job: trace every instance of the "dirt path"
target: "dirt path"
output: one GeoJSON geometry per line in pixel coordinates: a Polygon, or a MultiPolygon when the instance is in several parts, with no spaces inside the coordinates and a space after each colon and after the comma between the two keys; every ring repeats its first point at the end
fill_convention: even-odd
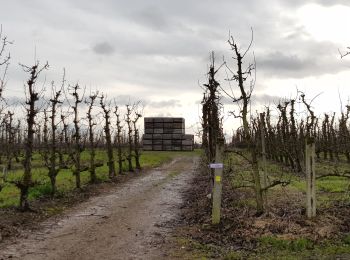
{"type": "Polygon", "coordinates": [[[72,209],[58,220],[49,220],[43,223],[39,230],[17,240],[13,243],[0,250],[0,259],[101,259],[169,259],[166,250],[162,246],[172,230],[166,223],[176,219],[182,200],[182,193],[187,189],[195,171],[198,158],[189,157],[187,158],[179,158],[168,164],[154,170],[142,177],[134,179],[113,189],[110,193],[93,198],[72,209]]]}

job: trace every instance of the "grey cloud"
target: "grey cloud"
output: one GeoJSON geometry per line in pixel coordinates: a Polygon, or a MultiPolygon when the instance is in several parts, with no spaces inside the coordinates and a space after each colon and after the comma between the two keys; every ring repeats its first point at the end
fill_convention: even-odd
{"type": "Polygon", "coordinates": [[[117,35],[112,36],[113,38],[112,42],[117,53],[126,58],[148,56],[163,56],[166,58],[179,58],[184,57],[195,58],[199,58],[203,57],[203,52],[208,52],[216,48],[214,42],[205,40],[206,39],[192,33],[183,32],[175,34],[159,34],[150,32],[148,38],[141,34],[126,32],[122,32],[117,35]]]}
{"type": "MultiPolygon", "coordinates": [[[[317,3],[327,6],[334,4],[344,4],[349,5],[348,0],[338,0],[330,1],[322,0],[304,1],[276,0],[262,1],[254,0],[240,1],[224,0],[220,1],[204,0],[199,4],[197,0],[151,0],[147,1],[141,0],[126,1],[116,0],[90,1],[80,0],[73,1],[61,0],[53,4],[38,0],[34,0],[28,3],[15,0],[9,2],[6,7],[0,11],[0,15],[4,20],[4,29],[14,34],[8,36],[16,42],[11,48],[15,64],[22,59],[24,52],[29,52],[27,60],[32,60],[32,45],[38,44],[38,51],[44,60],[48,59],[52,68],[56,66],[57,70],[50,69],[48,81],[54,73],[60,78],[62,66],[67,66],[68,80],[78,80],[83,83],[102,86],[101,90],[130,94],[124,85],[145,88],[138,93],[151,106],[148,95],[174,93],[180,91],[200,91],[196,80],[205,81],[209,51],[216,50],[218,63],[223,55],[228,59],[232,55],[226,42],[229,30],[243,48],[249,44],[250,36],[250,26],[254,27],[254,42],[252,48],[256,54],[258,69],[258,83],[260,73],[275,77],[305,77],[309,75],[317,76],[326,73],[336,73],[345,69],[349,61],[339,60],[336,44],[314,42],[294,18],[293,13],[304,4],[317,3]],[[26,23],[12,16],[15,11],[19,18],[27,13],[33,13],[26,23]],[[29,32],[40,31],[40,37],[33,39],[29,32]],[[18,54],[17,48],[22,43],[22,53],[18,54]],[[288,15],[282,17],[281,10],[288,15]],[[107,58],[101,59],[102,54],[107,58]]],[[[25,81],[26,75],[12,73],[9,77],[9,89],[12,80],[11,76],[18,78],[20,82],[25,81]]],[[[124,105],[128,98],[121,100],[124,105]]],[[[22,90],[22,85],[18,85],[18,89],[22,90]]],[[[110,92],[110,98],[115,98],[110,92]]]]}
{"type": "Polygon", "coordinates": [[[282,71],[294,71],[305,70],[305,68],[311,66],[315,66],[314,62],[312,60],[311,62],[303,60],[297,55],[295,54],[285,54],[279,51],[274,51],[276,52],[271,52],[266,54],[258,61],[258,65],[261,69],[265,70],[276,71],[276,73],[280,73],[282,71]]]}
{"type": "MultiPolygon", "coordinates": [[[[228,97],[225,95],[221,97],[220,102],[221,104],[225,105],[229,105],[233,104],[233,103],[232,99],[228,97]]],[[[199,102],[200,104],[202,100],[200,100],[199,102]]]]}
{"type": "Polygon", "coordinates": [[[119,108],[119,110],[121,110],[125,109],[126,105],[135,105],[137,104],[139,108],[143,107],[148,102],[143,99],[137,96],[124,95],[112,96],[107,95],[104,93],[106,96],[106,99],[110,106],[118,106],[119,108]]]}
{"type": "Polygon", "coordinates": [[[24,106],[25,102],[25,99],[20,98],[16,96],[7,96],[9,97],[5,97],[5,101],[8,106],[16,107],[20,106],[24,106]]]}
{"type": "Polygon", "coordinates": [[[133,19],[141,24],[141,25],[149,27],[152,29],[161,31],[165,30],[169,28],[169,24],[167,19],[163,12],[159,9],[159,7],[151,5],[140,11],[132,15],[133,19]]]}
{"type": "Polygon", "coordinates": [[[157,101],[152,101],[147,104],[149,106],[153,108],[166,108],[177,107],[181,107],[181,102],[180,100],[170,99],[171,100],[157,101]]]}
{"type": "Polygon", "coordinates": [[[163,113],[158,113],[153,116],[160,117],[171,117],[176,116],[176,112],[175,114],[173,114],[169,112],[161,112],[163,113]]]}
{"type": "Polygon", "coordinates": [[[268,94],[264,94],[258,93],[260,94],[253,94],[252,97],[252,104],[255,105],[266,105],[275,104],[279,102],[282,98],[282,97],[270,95],[268,94]]]}
{"type": "MultiPolygon", "coordinates": [[[[253,92],[251,99],[252,105],[266,105],[274,103],[278,103],[278,101],[282,99],[281,97],[267,94],[263,93],[255,93],[253,92]]],[[[226,105],[230,105],[234,104],[231,98],[224,95],[220,100],[221,104],[226,105]]]]}
{"type": "Polygon", "coordinates": [[[325,6],[331,6],[340,4],[343,5],[349,5],[349,4],[348,0],[311,0],[307,1],[303,0],[292,0],[294,1],[286,0],[280,0],[274,1],[282,6],[288,7],[297,8],[303,5],[310,4],[317,4],[325,6]]]}
{"type": "MultiPolygon", "coordinates": [[[[325,0],[314,0],[315,3],[326,6],[331,6],[339,4],[343,5],[347,5],[347,6],[349,5],[349,1],[347,0],[331,0],[333,1],[325,0]]],[[[305,1],[304,2],[305,4],[305,1]]]]}
{"type": "Polygon", "coordinates": [[[109,55],[114,53],[115,52],[115,48],[109,43],[107,42],[100,42],[93,46],[93,51],[98,54],[105,55],[109,55]]]}
{"type": "MultiPolygon", "coordinates": [[[[258,71],[274,77],[281,78],[287,77],[300,78],[311,76],[318,76],[324,74],[335,74],[348,69],[350,61],[340,61],[340,57],[335,44],[330,42],[319,42],[309,39],[307,40],[303,39],[299,36],[293,36],[293,40],[287,39],[287,42],[284,42],[284,46],[283,50],[270,51],[266,50],[262,53],[257,51],[256,58],[258,71]],[[295,46],[300,46],[300,48],[296,48],[295,46]]],[[[281,43],[283,47],[283,41],[281,43]]]]}
{"type": "MultiPolygon", "coordinates": [[[[24,116],[25,114],[25,106],[26,108],[25,100],[26,102],[25,98],[21,98],[17,96],[7,96],[9,97],[5,97],[5,102],[7,106],[6,109],[10,111],[14,111],[13,110],[18,108],[20,109],[22,113],[21,112],[20,116],[24,116]]],[[[41,113],[43,109],[48,107],[48,101],[42,98],[40,98],[36,103],[36,108],[40,108],[41,113]]]]}

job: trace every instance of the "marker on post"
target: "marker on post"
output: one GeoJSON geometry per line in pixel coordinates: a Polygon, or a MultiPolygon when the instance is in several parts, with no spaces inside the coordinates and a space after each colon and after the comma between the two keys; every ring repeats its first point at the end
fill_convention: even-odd
{"type": "Polygon", "coordinates": [[[223,169],[224,167],[222,161],[223,161],[224,145],[224,140],[222,139],[218,139],[216,146],[216,148],[215,163],[210,163],[209,166],[212,169],[214,169],[214,183],[213,192],[212,219],[212,224],[216,224],[220,223],[221,199],[222,191],[222,185],[223,169]]]}
{"type": "Polygon", "coordinates": [[[213,163],[209,164],[209,167],[212,169],[223,169],[223,163],[213,163]]]}

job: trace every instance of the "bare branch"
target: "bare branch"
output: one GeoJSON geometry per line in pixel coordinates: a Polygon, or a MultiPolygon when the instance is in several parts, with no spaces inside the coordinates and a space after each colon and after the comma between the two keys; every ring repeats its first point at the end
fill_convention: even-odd
{"type": "Polygon", "coordinates": [[[247,49],[242,56],[243,59],[247,53],[250,49],[252,45],[253,41],[253,36],[254,36],[253,32],[253,28],[251,26],[251,40],[249,45],[247,49]]]}
{"type": "Polygon", "coordinates": [[[347,47],[347,48],[349,51],[347,51],[343,53],[338,49],[338,51],[340,55],[341,59],[345,57],[350,54],[350,49],[350,47],[347,47]]]}

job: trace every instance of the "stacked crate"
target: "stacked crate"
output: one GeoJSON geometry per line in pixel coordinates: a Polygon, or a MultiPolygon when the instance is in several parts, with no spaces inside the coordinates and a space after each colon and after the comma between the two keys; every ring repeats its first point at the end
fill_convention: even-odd
{"type": "Polygon", "coordinates": [[[185,134],[185,122],[184,118],[157,117],[146,117],[144,120],[143,150],[154,151],[192,151],[194,142],[194,136],[185,134]]]}

